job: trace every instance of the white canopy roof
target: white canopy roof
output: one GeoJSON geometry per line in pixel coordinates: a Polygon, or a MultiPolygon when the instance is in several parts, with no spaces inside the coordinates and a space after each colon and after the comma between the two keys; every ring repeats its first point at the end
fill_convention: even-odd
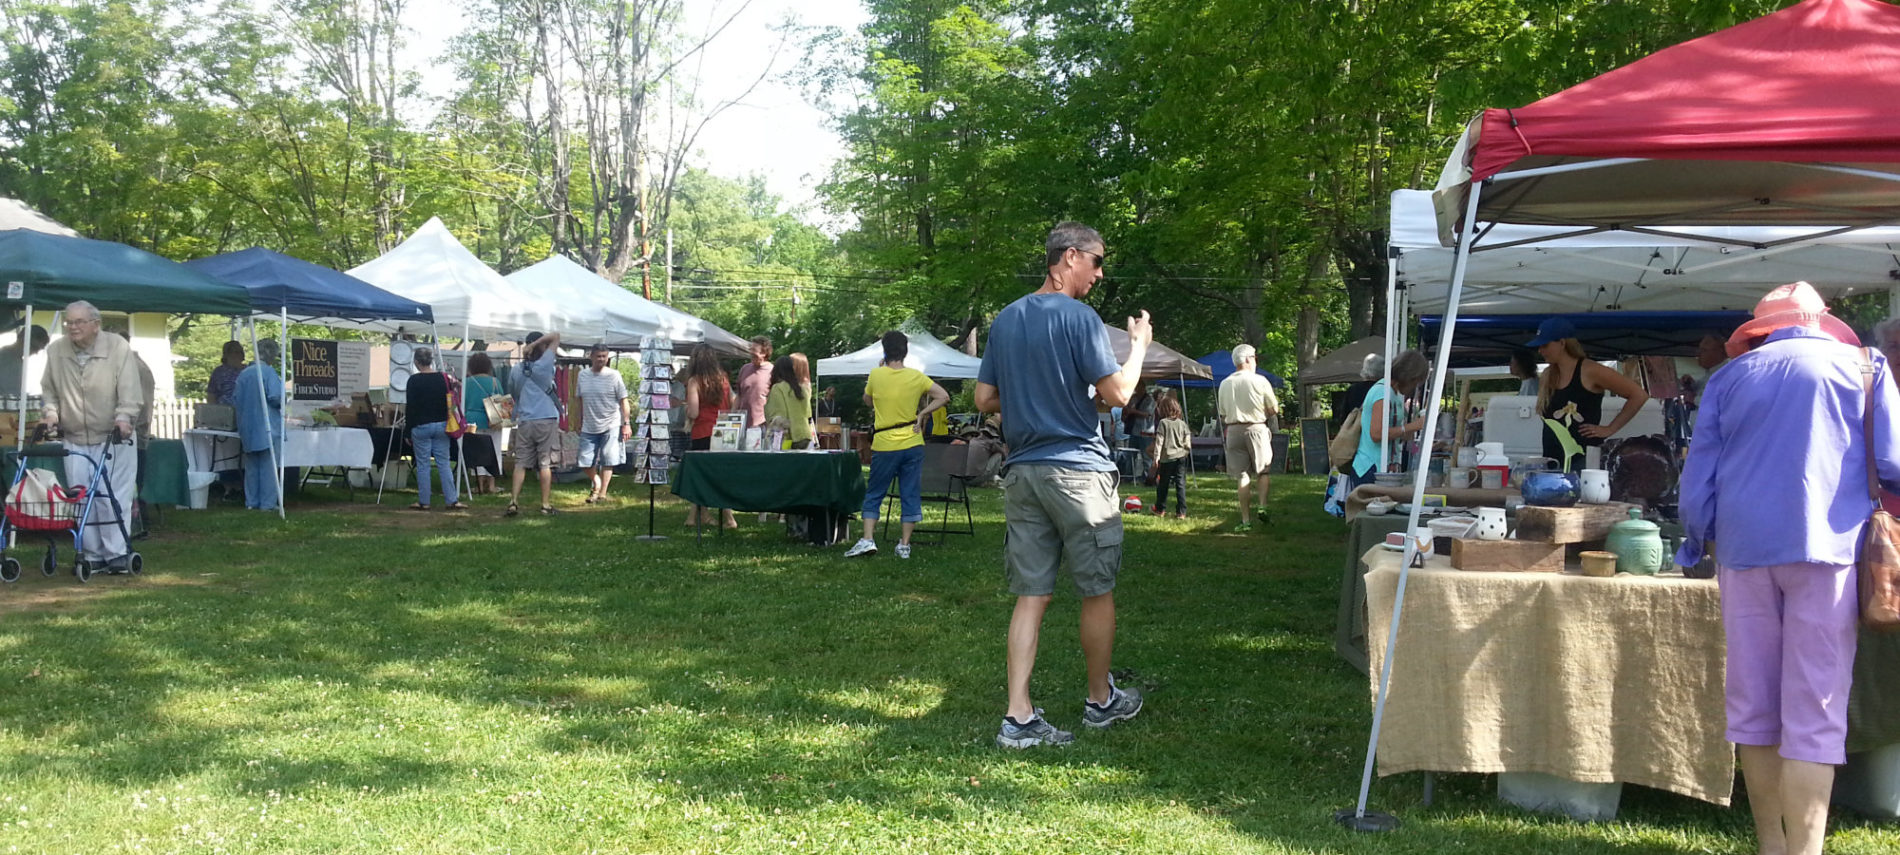
{"type": "MultiPolygon", "coordinates": [[[[559,332],[565,337],[586,335],[584,325],[564,307],[537,297],[505,279],[463,247],[438,218],[432,218],[399,245],[382,256],[347,272],[386,291],[430,305],[440,334],[490,338],[510,338],[532,331],[559,332]]],[[[332,325],[389,331],[393,326],[388,321],[332,325]]]]}
{"type": "Polygon", "coordinates": [[[709,322],[641,297],[609,281],[568,258],[557,254],[504,278],[542,301],[574,310],[587,321],[564,334],[578,343],[604,342],[616,345],[636,345],[641,336],[664,336],[676,342],[706,342],[725,355],[749,356],[749,343],[709,322]]]}
{"type": "MultiPolygon", "coordinates": [[[[1638,230],[1592,231],[1575,227],[1487,224],[1488,231],[1470,256],[1460,312],[1467,314],[1520,314],[1606,310],[1750,310],[1766,291],[1789,282],[1808,280],[1829,299],[1871,291],[1886,292],[1900,277],[1900,227],[1879,227],[1843,232],[1835,228],[1788,226],[1660,226],[1638,230]]],[[[1455,250],[1440,244],[1432,192],[1400,189],[1391,195],[1391,240],[1397,279],[1407,284],[1412,310],[1419,314],[1443,313],[1455,250]]]]}
{"type": "Polygon", "coordinates": [[[70,228],[48,217],[17,199],[9,197],[0,197],[0,230],[17,229],[25,229],[71,237],[79,237],[78,233],[70,228]]]}
{"type": "MultiPolygon", "coordinates": [[[[981,360],[950,347],[913,323],[905,323],[901,329],[909,338],[909,350],[904,365],[920,371],[934,380],[951,379],[976,379],[981,360]]],[[[864,376],[884,361],[882,342],[874,342],[867,347],[842,355],[818,360],[817,373],[821,376],[864,376]]]]}

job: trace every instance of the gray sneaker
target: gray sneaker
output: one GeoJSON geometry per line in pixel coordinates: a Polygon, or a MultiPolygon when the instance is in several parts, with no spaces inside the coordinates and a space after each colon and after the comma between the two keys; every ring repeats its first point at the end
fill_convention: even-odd
{"type": "Polygon", "coordinates": [[[997,744],[1002,747],[1021,749],[1041,745],[1064,745],[1073,741],[1074,737],[1072,733],[1056,728],[1038,715],[1029,722],[1020,725],[1005,717],[996,738],[997,744]]]}
{"type": "Polygon", "coordinates": [[[1136,716],[1144,703],[1139,689],[1128,689],[1112,688],[1110,697],[1107,703],[1099,706],[1091,701],[1085,701],[1084,722],[1087,726],[1095,728],[1105,728],[1118,721],[1130,719],[1136,716]]]}
{"type": "Polygon", "coordinates": [[[860,539],[844,553],[844,557],[848,558],[852,558],[876,554],[878,550],[874,542],[867,539],[860,539]]]}

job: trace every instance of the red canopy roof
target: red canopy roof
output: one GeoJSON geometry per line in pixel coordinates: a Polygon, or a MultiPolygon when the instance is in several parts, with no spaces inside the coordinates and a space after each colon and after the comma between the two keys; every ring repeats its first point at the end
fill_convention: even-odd
{"type": "Polygon", "coordinates": [[[1900,8],[1877,0],[1810,0],[1779,12],[1671,47],[1518,109],[1486,109],[1471,164],[1474,179],[1483,180],[1527,157],[1592,157],[1853,163],[1900,163],[1900,8]]]}

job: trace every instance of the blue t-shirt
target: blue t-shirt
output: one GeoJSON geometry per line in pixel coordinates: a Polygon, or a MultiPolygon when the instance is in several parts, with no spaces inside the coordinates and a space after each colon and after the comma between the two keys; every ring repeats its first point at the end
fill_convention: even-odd
{"type": "Polygon", "coordinates": [[[1000,390],[1004,439],[1009,448],[1006,464],[1042,464],[1087,471],[1111,471],[1115,468],[1098,428],[1097,410],[1090,396],[1092,383],[1119,371],[1104,324],[1093,309],[1066,294],[1030,294],[1008,305],[993,323],[977,379],[1000,390]]]}
{"type": "Polygon", "coordinates": [[[518,421],[524,421],[559,418],[560,411],[552,395],[556,362],[554,348],[550,347],[545,349],[540,357],[522,361],[515,369],[520,377],[515,413],[518,421]]]}

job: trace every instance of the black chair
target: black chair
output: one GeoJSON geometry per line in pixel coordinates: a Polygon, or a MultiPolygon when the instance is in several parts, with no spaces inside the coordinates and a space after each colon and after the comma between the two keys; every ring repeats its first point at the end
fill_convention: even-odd
{"type": "MultiPolygon", "coordinates": [[[[925,517],[913,531],[913,535],[932,534],[937,536],[935,543],[945,543],[949,534],[973,535],[975,531],[968,491],[968,478],[952,473],[968,455],[968,446],[942,443],[926,443],[923,447],[924,454],[921,469],[921,500],[925,507],[925,517]],[[952,506],[961,504],[966,521],[959,527],[952,527],[950,515],[952,506]],[[928,527],[929,505],[943,505],[939,523],[928,527]],[[952,461],[958,461],[958,466],[952,467],[952,461]]],[[[886,495],[882,514],[881,537],[889,538],[890,520],[901,515],[901,504],[896,482],[894,478],[886,495]]]]}

